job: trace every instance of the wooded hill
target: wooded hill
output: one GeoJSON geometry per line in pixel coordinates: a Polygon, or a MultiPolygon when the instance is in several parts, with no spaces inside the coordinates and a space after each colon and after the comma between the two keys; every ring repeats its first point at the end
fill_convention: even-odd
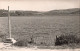
{"type": "MultiPolygon", "coordinates": [[[[53,10],[45,12],[33,11],[28,11],[16,10],[11,10],[10,13],[11,16],[48,16],[61,15],[79,15],[80,13],[80,8],[75,8],[71,9],[65,9],[57,10],[53,10]]],[[[4,17],[8,16],[8,11],[3,9],[0,9],[0,17],[4,17]]]]}

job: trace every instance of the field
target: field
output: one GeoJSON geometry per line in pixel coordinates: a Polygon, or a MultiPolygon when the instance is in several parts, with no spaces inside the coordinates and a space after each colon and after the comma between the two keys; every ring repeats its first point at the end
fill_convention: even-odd
{"type": "MultiPolygon", "coordinates": [[[[29,17],[25,16],[27,17],[11,17],[11,22],[12,36],[14,38],[18,41],[22,39],[27,39],[28,41],[32,40],[30,38],[32,37],[34,39],[35,43],[39,44],[38,45],[42,43],[42,44],[47,45],[54,45],[54,41],[57,35],[58,36],[59,36],[63,34],[76,34],[79,38],[80,36],[80,22],[79,24],[80,17],[78,16],[51,16],[37,17],[32,16],[34,17],[29,17]]],[[[7,19],[9,18],[5,17],[0,17],[0,35],[6,35],[7,38],[9,36],[8,31],[8,20],[7,19]]]]}

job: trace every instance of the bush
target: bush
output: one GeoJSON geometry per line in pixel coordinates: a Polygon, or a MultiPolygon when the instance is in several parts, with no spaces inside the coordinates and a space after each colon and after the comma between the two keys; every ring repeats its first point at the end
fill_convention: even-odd
{"type": "Polygon", "coordinates": [[[18,41],[13,45],[18,46],[28,46],[28,44],[33,44],[34,42],[33,38],[30,39],[32,40],[23,39],[18,41]]]}
{"type": "Polygon", "coordinates": [[[61,45],[66,44],[77,43],[75,44],[80,43],[80,38],[78,36],[74,35],[70,34],[72,35],[68,34],[66,35],[61,35],[58,37],[56,37],[55,45],[61,45]]]}
{"type": "Polygon", "coordinates": [[[22,40],[18,41],[13,45],[18,46],[27,46],[28,45],[28,41],[26,40],[22,40]]]}

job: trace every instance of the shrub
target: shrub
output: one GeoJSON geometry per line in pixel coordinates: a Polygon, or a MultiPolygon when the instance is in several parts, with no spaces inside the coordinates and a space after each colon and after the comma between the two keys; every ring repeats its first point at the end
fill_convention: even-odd
{"type": "Polygon", "coordinates": [[[27,46],[28,45],[28,41],[26,40],[22,40],[18,41],[13,45],[18,46],[27,46]]]}
{"type": "Polygon", "coordinates": [[[60,35],[58,38],[56,35],[56,37],[55,45],[59,45],[68,44],[75,43],[77,43],[75,44],[80,43],[80,38],[78,36],[70,34],[66,34],[68,35],[60,35]]]}
{"type": "Polygon", "coordinates": [[[28,46],[28,44],[33,44],[34,42],[33,38],[30,39],[32,40],[23,39],[18,41],[13,45],[18,46],[28,46]]]}

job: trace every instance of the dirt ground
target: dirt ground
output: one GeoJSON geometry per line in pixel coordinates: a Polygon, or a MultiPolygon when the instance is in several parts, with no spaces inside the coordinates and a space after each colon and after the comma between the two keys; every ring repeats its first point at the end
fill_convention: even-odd
{"type": "Polygon", "coordinates": [[[39,49],[36,47],[32,48],[22,47],[18,47],[7,45],[2,44],[4,43],[0,43],[0,51],[80,51],[80,49],[39,49]]]}

